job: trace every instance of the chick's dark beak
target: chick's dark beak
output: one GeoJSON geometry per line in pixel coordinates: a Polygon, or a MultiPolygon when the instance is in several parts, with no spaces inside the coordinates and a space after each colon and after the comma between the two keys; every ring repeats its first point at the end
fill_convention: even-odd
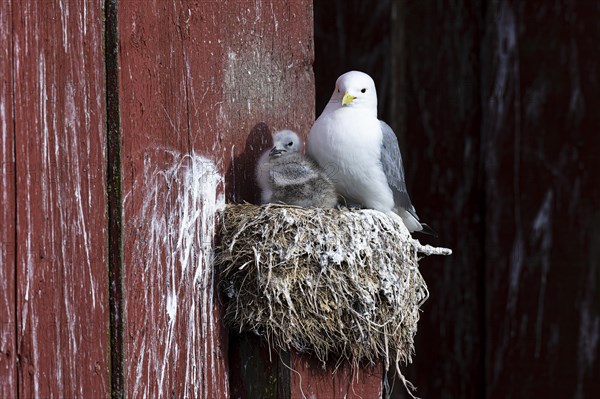
{"type": "Polygon", "coordinates": [[[286,150],[285,149],[281,149],[276,146],[272,148],[269,154],[270,157],[275,157],[281,155],[281,154],[286,152],[286,150]]]}

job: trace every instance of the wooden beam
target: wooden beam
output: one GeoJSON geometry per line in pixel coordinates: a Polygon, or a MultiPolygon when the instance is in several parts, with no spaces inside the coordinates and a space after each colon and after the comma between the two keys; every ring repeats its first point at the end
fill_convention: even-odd
{"type": "Polygon", "coordinates": [[[17,308],[16,323],[18,362],[18,397],[106,397],[109,393],[108,291],[106,209],[105,94],[103,40],[103,1],[75,0],[61,3],[32,1],[10,2],[12,9],[12,32],[14,44],[14,112],[16,175],[16,265],[17,308]]]}
{"type": "Polygon", "coordinates": [[[18,397],[17,377],[16,322],[16,240],[15,177],[14,145],[15,133],[14,127],[13,106],[14,99],[13,86],[14,70],[12,24],[12,2],[0,2],[0,35],[0,69],[3,73],[0,89],[0,199],[1,205],[0,210],[0,398],[18,397]]]}
{"type": "MultiPolygon", "coordinates": [[[[419,216],[439,232],[437,239],[422,235],[418,237],[423,243],[453,248],[453,255],[445,258],[431,257],[420,260],[420,269],[431,295],[423,307],[415,342],[414,362],[406,368],[406,376],[417,388],[416,395],[422,398],[451,396],[465,398],[485,398],[485,352],[484,247],[482,193],[484,183],[481,168],[481,43],[483,6],[481,1],[444,2],[440,3],[393,0],[392,42],[393,46],[391,79],[394,85],[390,111],[391,123],[400,138],[408,189],[419,216]],[[471,287],[466,292],[460,287],[471,287]]],[[[406,398],[405,388],[396,382],[392,398],[406,398]]]]}
{"type": "Polygon", "coordinates": [[[383,386],[383,368],[381,363],[371,367],[361,366],[357,369],[353,369],[349,363],[342,363],[337,369],[335,364],[327,364],[325,368],[317,359],[311,356],[302,355],[292,352],[290,356],[290,374],[291,378],[290,385],[290,399],[300,399],[313,397],[324,398],[381,398],[383,386]]]}
{"type": "Polygon", "coordinates": [[[600,57],[597,44],[600,39],[600,8],[592,2],[558,1],[554,4],[518,4],[504,0],[489,3],[486,16],[486,35],[484,39],[482,93],[483,114],[482,135],[485,173],[486,227],[486,321],[486,384],[488,397],[570,397],[583,398],[599,396],[600,354],[600,268],[600,193],[598,182],[600,167],[600,120],[598,116],[600,84],[596,72],[600,57]]]}
{"type": "Polygon", "coordinates": [[[119,2],[119,12],[122,191],[124,222],[123,226],[125,315],[124,320],[126,387],[127,395],[210,397],[228,397],[227,333],[222,327],[217,284],[211,267],[216,209],[227,200],[254,201],[257,197],[254,182],[254,166],[259,153],[270,145],[270,132],[284,128],[296,129],[305,136],[314,117],[312,63],[312,5],[311,1],[197,2],[179,0],[171,2],[150,2],[142,7],[136,2],[119,2]]]}
{"type": "Polygon", "coordinates": [[[333,361],[324,366],[316,357],[305,354],[299,354],[293,351],[284,353],[270,352],[264,339],[250,333],[239,335],[232,333],[229,358],[231,372],[232,398],[259,398],[300,399],[313,397],[324,398],[381,398],[383,386],[383,364],[372,366],[362,366],[356,371],[346,362],[338,366],[333,361]]]}

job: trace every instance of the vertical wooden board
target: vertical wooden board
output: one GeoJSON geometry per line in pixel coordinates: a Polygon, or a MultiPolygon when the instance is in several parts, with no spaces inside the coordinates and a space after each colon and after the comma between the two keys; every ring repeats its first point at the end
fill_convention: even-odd
{"type": "Polygon", "coordinates": [[[211,397],[228,397],[226,338],[220,318],[218,291],[212,267],[213,240],[215,232],[215,213],[225,202],[225,190],[230,198],[253,201],[257,192],[254,187],[254,160],[269,144],[269,131],[286,127],[296,128],[305,136],[313,118],[312,43],[311,2],[211,2],[176,1],[149,3],[144,8],[133,2],[121,2],[119,10],[122,152],[124,220],[125,362],[128,395],[211,397]]]}
{"type": "MultiPolygon", "coordinates": [[[[420,2],[397,0],[394,4],[392,75],[391,124],[399,135],[408,189],[419,216],[438,232],[438,238],[421,235],[417,237],[421,242],[454,249],[452,256],[426,258],[420,261],[420,269],[428,285],[430,296],[423,306],[416,339],[414,362],[405,369],[407,378],[416,385],[418,397],[453,398],[481,398],[484,393],[484,347],[483,248],[481,194],[483,184],[480,171],[480,132],[481,115],[479,73],[479,60],[482,4],[476,1],[438,2],[420,2]]],[[[408,397],[402,384],[397,383],[393,397],[408,397]]]]}
{"type": "Polygon", "coordinates": [[[104,63],[102,33],[102,1],[71,1],[43,2],[31,1],[11,2],[13,9],[15,88],[17,255],[17,334],[19,395],[23,397],[104,397],[108,396],[108,312],[106,254],[105,121],[104,63]]]}
{"type": "Polygon", "coordinates": [[[598,64],[600,60],[597,43],[600,39],[600,7],[595,3],[563,0],[555,3],[524,4],[507,1],[495,1],[488,6],[487,21],[489,31],[483,46],[483,83],[484,119],[483,130],[486,182],[486,202],[487,324],[487,363],[486,374],[487,396],[493,398],[567,397],[587,398],[600,396],[597,378],[600,373],[600,302],[599,293],[600,191],[598,183],[600,135],[598,64]]]}
{"type": "Polygon", "coordinates": [[[16,367],[16,338],[15,311],[16,307],[15,278],[15,214],[14,135],[13,102],[13,68],[12,45],[12,4],[8,2],[0,2],[0,61],[0,70],[2,74],[0,90],[0,202],[2,206],[0,210],[0,397],[7,398],[17,396],[16,367]]]}
{"type": "Polygon", "coordinates": [[[369,366],[363,365],[357,370],[352,368],[349,363],[345,363],[336,368],[334,364],[328,364],[326,368],[314,357],[290,353],[291,378],[290,387],[290,399],[315,398],[326,399],[347,398],[351,399],[366,398],[382,398],[383,369],[382,365],[369,366]]]}
{"type": "Polygon", "coordinates": [[[394,28],[391,17],[393,0],[380,0],[373,2],[358,0],[348,0],[344,1],[314,1],[315,49],[315,57],[314,68],[316,88],[316,112],[318,117],[330,99],[337,79],[341,74],[353,70],[358,70],[369,74],[375,82],[378,96],[378,114],[381,119],[388,121],[388,114],[393,115],[399,110],[390,110],[389,103],[399,94],[391,91],[392,78],[391,47],[391,32],[394,28]]]}
{"type": "MultiPolygon", "coordinates": [[[[289,369],[283,367],[282,359],[286,354],[280,354],[269,350],[265,339],[252,333],[245,333],[239,334],[231,330],[230,335],[228,360],[230,365],[228,374],[230,385],[230,398],[250,398],[281,399],[289,397],[289,393],[286,395],[279,395],[278,391],[285,388],[289,392],[289,369]]],[[[285,364],[289,364],[289,359],[287,359],[285,364]]]]}
{"type": "MultiPolygon", "coordinates": [[[[227,171],[227,198],[235,202],[247,201],[257,203],[259,196],[255,181],[255,164],[262,151],[271,145],[271,133],[286,128],[297,131],[301,137],[306,138],[314,120],[314,81],[312,66],[314,56],[313,39],[312,2],[304,0],[285,1],[259,1],[253,2],[233,2],[227,6],[226,16],[219,23],[222,29],[219,33],[222,43],[221,50],[223,78],[223,103],[216,108],[221,156],[227,171]]],[[[202,118],[196,118],[198,130],[202,128],[202,118]]]]}

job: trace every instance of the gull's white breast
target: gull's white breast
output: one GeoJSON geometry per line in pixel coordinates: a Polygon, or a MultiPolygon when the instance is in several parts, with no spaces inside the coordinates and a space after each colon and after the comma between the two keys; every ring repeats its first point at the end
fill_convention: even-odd
{"type": "Polygon", "coordinates": [[[367,111],[349,107],[343,107],[321,115],[312,127],[308,140],[308,154],[316,160],[334,183],[338,192],[344,196],[347,202],[357,202],[366,207],[386,212],[391,210],[394,206],[393,195],[381,166],[380,157],[381,152],[382,134],[380,123],[377,118],[367,111]]]}

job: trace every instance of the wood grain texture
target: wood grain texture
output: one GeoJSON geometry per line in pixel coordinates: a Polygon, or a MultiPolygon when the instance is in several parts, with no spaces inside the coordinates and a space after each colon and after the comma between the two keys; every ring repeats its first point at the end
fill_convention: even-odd
{"type": "Polygon", "coordinates": [[[14,150],[13,87],[12,26],[12,2],[0,2],[0,62],[0,70],[2,74],[0,90],[0,201],[1,205],[0,210],[0,397],[7,398],[16,397],[17,393],[16,362],[17,357],[16,344],[16,303],[15,280],[16,267],[15,258],[15,173],[14,150]]]}
{"type": "Polygon", "coordinates": [[[283,2],[275,1],[240,2],[194,1],[152,2],[141,8],[136,2],[123,2],[119,5],[121,125],[124,217],[125,362],[127,395],[154,397],[164,395],[216,398],[228,397],[227,364],[227,336],[220,321],[218,290],[211,264],[216,210],[227,199],[255,201],[254,162],[259,153],[270,145],[270,132],[282,128],[295,128],[305,137],[313,117],[312,48],[311,4],[306,1],[283,2]]]}
{"type": "MultiPolygon", "coordinates": [[[[391,3],[392,34],[391,77],[390,122],[400,136],[408,187],[420,217],[439,231],[440,238],[432,243],[447,245],[455,250],[451,258],[422,260],[421,269],[432,294],[424,306],[416,341],[416,357],[405,373],[419,387],[418,396],[444,398],[596,397],[600,386],[591,379],[599,373],[600,303],[598,212],[600,200],[597,178],[600,167],[600,128],[597,69],[600,62],[598,17],[600,7],[593,2],[559,1],[551,3],[543,2],[488,1],[420,2],[396,0],[391,3]]],[[[360,33],[339,28],[360,25],[361,17],[334,11],[335,25],[325,18],[331,33],[329,47],[361,46],[360,33]]],[[[366,64],[369,74],[386,73],[377,66],[381,51],[374,47],[366,64]]],[[[331,50],[317,53],[317,62],[325,66],[337,60],[331,50]]],[[[323,4],[325,12],[337,6],[349,10],[361,6],[352,1],[323,4]]],[[[353,68],[352,63],[340,55],[342,71],[353,68]]],[[[384,28],[387,16],[374,13],[384,28]]],[[[393,397],[408,397],[401,386],[393,397]]]]}
{"type": "Polygon", "coordinates": [[[17,316],[18,384],[20,397],[106,397],[108,393],[108,286],[106,265],[105,134],[102,1],[41,2],[35,1],[12,2],[14,57],[16,157],[16,191],[17,232],[16,236],[17,290],[17,316]]]}
{"type": "MultiPolygon", "coordinates": [[[[399,135],[409,192],[420,217],[439,232],[439,239],[418,235],[421,242],[453,248],[452,257],[428,257],[420,261],[420,269],[428,285],[430,296],[424,305],[416,337],[414,363],[404,369],[408,379],[418,387],[417,396],[425,398],[484,398],[484,345],[485,341],[484,308],[483,222],[481,203],[483,186],[480,153],[480,134],[481,124],[479,48],[482,22],[480,1],[465,1],[434,3],[400,0],[394,3],[393,70],[392,79],[394,85],[390,123],[399,135]]],[[[408,397],[402,385],[397,383],[394,397],[408,397]]]]}
{"type": "MultiPolygon", "coordinates": [[[[335,86],[336,79],[342,74],[351,70],[357,70],[369,73],[373,78],[377,87],[379,116],[387,120],[390,103],[397,94],[390,90],[392,82],[390,55],[392,37],[391,32],[395,29],[391,17],[393,0],[379,0],[375,2],[356,0],[315,1],[315,48],[317,55],[314,65],[316,88],[316,114],[320,115],[331,96],[335,86]]],[[[398,112],[394,110],[392,115],[398,112]]]]}
{"type": "Polygon", "coordinates": [[[383,387],[383,368],[381,364],[370,366],[365,365],[358,370],[353,370],[347,362],[339,365],[332,361],[325,366],[313,356],[297,353],[293,351],[280,353],[269,351],[265,339],[249,332],[238,336],[233,332],[234,339],[230,349],[230,368],[231,398],[299,399],[316,397],[322,399],[351,398],[381,398],[383,387]]]}
{"type": "Polygon", "coordinates": [[[342,364],[336,369],[335,364],[328,364],[326,368],[313,356],[300,355],[295,353],[290,353],[290,367],[291,365],[290,399],[314,398],[325,399],[350,398],[354,399],[363,398],[381,398],[383,386],[383,368],[381,364],[369,367],[364,365],[358,369],[353,369],[348,363],[342,364]]]}
{"type": "Polygon", "coordinates": [[[600,57],[597,44],[600,39],[600,8],[597,3],[562,0],[553,4],[494,1],[488,6],[486,23],[488,34],[484,43],[483,105],[484,109],[483,131],[486,183],[486,308],[488,317],[486,386],[488,397],[497,398],[561,397],[588,398],[600,396],[597,378],[600,373],[600,299],[599,249],[600,191],[598,184],[600,141],[599,93],[598,68],[600,57]]]}
{"type": "Polygon", "coordinates": [[[289,357],[285,354],[281,355],[269,350],[265,339],[252,333],[239,333],[231,331],[229,351],[229,366],[230,397],[235,399],[250,398],[278,399],[289,398],[290,385],[289,370],[282,364],[286,360],[289,365],[289,357]],[[279,357],[286,357],[283,361],[279,357]]]}

